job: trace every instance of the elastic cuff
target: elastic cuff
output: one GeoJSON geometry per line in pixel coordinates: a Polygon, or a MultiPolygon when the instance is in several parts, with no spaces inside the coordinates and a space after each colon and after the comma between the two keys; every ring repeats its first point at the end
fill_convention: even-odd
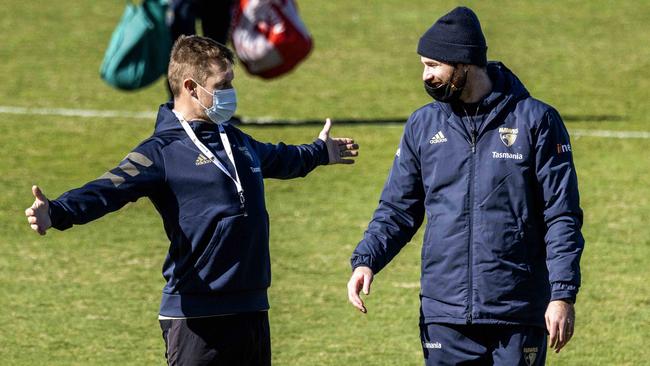
{"type": "Polygon", "coordinates": [[[576,296],[568,292],[553,292],[550,301],[563,300],[564,300],[570,303],[574,304],[576,300],[576,296]]]}
{"type": "Polygon", "coordinates": [[[566,300],[572,303],[575,303],[578,291],[578,286],[570,284],[564,283],[553,283],[552,286],[551,297],[550,301],[561,300],[566,300]]]}
{"type": "Polygon", "coordinates": [[[364,266],[372,269],[374,274],[374,272],[375,272],[372,265],[372,261],[370,257],[371,256],[363,255],[356,255],[351,258],[351,265],[352,271],[358,267],[364,266]]]}
{"type": "Polygon", "coordinates": [[[72,227],[72,223],[67,219],[68,215],[66,211],[59,205],[57,201],[48,201],[48,207],[49,205],[48,213],[50,217],[52,227],[58,230],[65,230],[72,227]]]}

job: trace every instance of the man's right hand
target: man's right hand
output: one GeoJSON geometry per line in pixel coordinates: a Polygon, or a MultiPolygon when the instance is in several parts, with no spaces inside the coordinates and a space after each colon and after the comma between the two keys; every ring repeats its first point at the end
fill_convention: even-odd
{"type": "Polygon", "coordinates": [[[52,226],[49,214],[49,202],[38,186],[32,186],[32,193],[35,198],[33,205],[25,210],[25,214],[27,217],[28,222],[33,230],[37,232],[41,235],[45,235],[47,230],[52,226]]]}
{"type": "Polygon", "coordinates": [[[365,308],[363,300],[360,298],[359,294],[362,289],[364,294],[368,295],[370,291],[370,287],[373,279],[373,271],[369,267],[363,266],[355,268],[349,281],[347,286],[348,290],[348,297],[351,304],[363,313],[367,313],[367,309],[365,308]]]}

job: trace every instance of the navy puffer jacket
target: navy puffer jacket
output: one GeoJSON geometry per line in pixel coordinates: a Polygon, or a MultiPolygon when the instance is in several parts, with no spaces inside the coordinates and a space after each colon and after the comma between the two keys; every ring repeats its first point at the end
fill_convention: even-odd
{"type": "Polygon", "coordinates": [[[544,312],[551,299],[566,299],[574,301],[580,284],[579,262],[584,243],[581,231],[582,220],[577,181],[568,133],[558,113],[550,106],[531,97],[517,77],[501,63],[488,63],[488,73],[493,82],[493,90],[480,105],[484,112],[477,115],[446,103],[430,103],[413,113],[406,124],[402,139],[378,206],[364,236],[351,257],[352,267],[369,266],[376,274],[401,250],[427,218],[422,250],[421,284],[422,322],[461,324],[518,324],[544,326],[544,312]]]}

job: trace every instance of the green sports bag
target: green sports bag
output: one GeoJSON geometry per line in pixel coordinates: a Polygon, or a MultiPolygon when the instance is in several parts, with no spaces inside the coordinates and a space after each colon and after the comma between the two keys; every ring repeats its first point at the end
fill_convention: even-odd
{"type": "Polygon", "coordinates": [[[171,46],[171,38],[169,28],[166,23],[167,0],[142,0],[141,4],[135,4],[131,1],[127,2],[126,9],[112,35],[100,69],[101,78],[113,87],[124,90],[134,90],[151,84],[167,71],[171,46]]]}

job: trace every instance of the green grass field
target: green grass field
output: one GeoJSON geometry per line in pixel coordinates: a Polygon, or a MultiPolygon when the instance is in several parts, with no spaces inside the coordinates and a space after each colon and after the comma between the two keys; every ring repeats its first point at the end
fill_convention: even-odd
{"type": "MultiPolygon", "coordinates": [[[[159,217],[148,200],[141,200],[88,225],[40,237],[29,230],[22,211],[32,203],[30,185],[39,184],[51,199],[104,173],[152,131],[152,119],[88,118],[2,113],[0,147],[0,365],[164,365],[164,350],[156,316],[163,281],[160,270],[168,245],[159,217]]],[[[334,136],[353,136],[363,147],[356,165],[320,168],[305,179],[266,182],[267,203],[271,219],[273,285],[270,290],[273,360],[275,365],[420,365],[422,357],[417,325],[420,233],[375,280],[372,293],[367,299],[369,313],[364,316],[347,304],[348,259],[373,213],[401,133],[401,124],[334,125],[334,136]]],[[[565,118],[569,130],[650,131],[650,2],[640,1],[596,1],[466,1],[478,12],[489,45],[488,58],[501,60],[521,78],[533,95],[555,106],[565,118]]],[[[316,41],[310,58],[293,73],[270,83],[249,77],[238,67],[236,81],[241,115],[251,118],[308,119],[405,120],[409,113],[429,100],[420,84],[421,69],[415,49],[419,36],[435,19],[456,5],[453,1],[379,0],[372,2],[302,0],[301,12],[316,41]]],[[[549,355],[549,365],[640,365],[650,361],[650,165],[649,140],[573,136],[573,148],[580,181],[586,246],[582,261],[583,285],[577,304],[577,329],[573,340],[560,355],[549,355]]],[[[123,93],[112,89],[99,80],[98,67],[113,28],[122,11],[123,2],[66,0],[46,3],[6,0],[0,18],[0,106],[140,111],[153,111],[167,98],[162,81],[137,93],[123,93]]],[[[311,141],[318,134],[319,126],[241,127],[262,141],[297,143],[311,141]]]]}

